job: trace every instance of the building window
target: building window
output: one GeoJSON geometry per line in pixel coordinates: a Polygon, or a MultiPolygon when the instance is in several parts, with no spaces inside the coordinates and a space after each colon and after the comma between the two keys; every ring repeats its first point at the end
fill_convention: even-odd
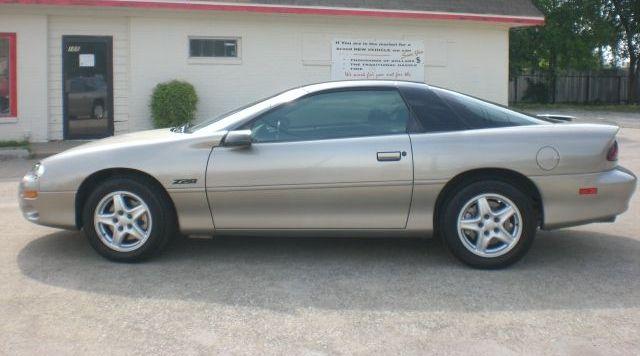
{"type": "Polygon", "coordinates": [[[191,58],[238,58],[238,47],[239,43],[238,39],[232,38],[189,38],[189,52],[191,58]]]}
{"type": "Polygon", "coordinates": [[[0,33],[0,117],[17,117],[17,112],[16,59],[16,37],[15,33],[0,33]]]}

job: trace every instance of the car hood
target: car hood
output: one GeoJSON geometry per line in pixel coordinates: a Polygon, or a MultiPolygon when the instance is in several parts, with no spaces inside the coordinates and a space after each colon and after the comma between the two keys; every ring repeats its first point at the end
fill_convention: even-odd
{"type": "Polygon", "coordinates": [[[82,155],[107,151],[118,151],[130,148],[146,146],[168,145],[174,143],[189,141],[196,143],[206,142],[207,145],[211,147],[218,145],[226,132],[217,132],[206,136],[190,133],[173,132],[170,128],[157,129],[130,133],[110,137],[89,142],[70,149],[51,157],[56,159],[82,155]]]}
{"type": "Polygon", "coordinates": [[[178,140],[183,134],[173,132],[168,128],[159,129],[135,132],[106,138],[89,142],[78,146],[68,150],[62,153],[76,154],[84,151],[90,151],[101,150],[148,144],[178,140]]]}
{"type": "Polygon", "coordinates": [[[220,143],[226,132],[217,132],[206,134],[196,134],[173,132],[169,129],[158,129],[121,135],[87,143],[47,158],[41,162],[45,168],[45,173],[41,179],[41,190],[46,191],[76,191],[81,182],[90,175],[106,169],[128,169],[145,173],[155,178],[165,187],[170,187],[173,179],[184,177],[195,178],[200,182],[204,182],[204,174],[211,149],[220,143]]]}

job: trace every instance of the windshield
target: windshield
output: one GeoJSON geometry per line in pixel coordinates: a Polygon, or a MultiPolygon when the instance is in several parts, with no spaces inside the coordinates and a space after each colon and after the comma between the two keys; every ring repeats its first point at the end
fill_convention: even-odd
{"type": "Polygon", "coordinates": [[[219,115],[213,118],[192,126],[187,129],[187,132],[195,132],[206,128],[207,130],[216,131],[224,129],[241,119],[269,108],[276,103],[287,101],[293,99],[298,96],[299,90],[294,89],[292,90],[288,90],[253,102],[242,106],[219,115]]]}

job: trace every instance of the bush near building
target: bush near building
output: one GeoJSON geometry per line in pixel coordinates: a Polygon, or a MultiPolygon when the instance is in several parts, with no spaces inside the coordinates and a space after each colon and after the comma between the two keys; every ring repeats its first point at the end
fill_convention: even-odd
{"type": "Polygon", "coordinates": [[[197,109],[198,97],[195,88],[190,83],[177,80],[167,82],[158,84],[153,91],[150,107],[155,127],[160,128],[180,126],[193,121],[197,109]]]}

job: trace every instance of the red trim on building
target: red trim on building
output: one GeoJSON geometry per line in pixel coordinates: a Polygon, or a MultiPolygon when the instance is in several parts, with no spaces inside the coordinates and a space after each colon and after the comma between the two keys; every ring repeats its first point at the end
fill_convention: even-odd
{"type": "Polygon", "coordinates": [[[16,37],[16,33],[0,33],[0,38],[7,39],[9,40],[9,113],[8,117],[17,117],[17,68],[16,37]]]}
{"type": "Polygon", "coordinates": [[[405,19],[444,20],[457,20],[512,24],[523,26],[535,26],[544,24],[544,18],[534,17],[472,14],[463,14],[436,12],[404,11],[320,7],[286,6],[274,5],[256,5],[221,3],[165,1],[117,0],[0,0],[0,4],[46,5],[73,6],[122,7],[127,8],[150,9],[187,10],[199,10],[287,14],[320,15],[349,16],[374,17],[405,19]]]}

